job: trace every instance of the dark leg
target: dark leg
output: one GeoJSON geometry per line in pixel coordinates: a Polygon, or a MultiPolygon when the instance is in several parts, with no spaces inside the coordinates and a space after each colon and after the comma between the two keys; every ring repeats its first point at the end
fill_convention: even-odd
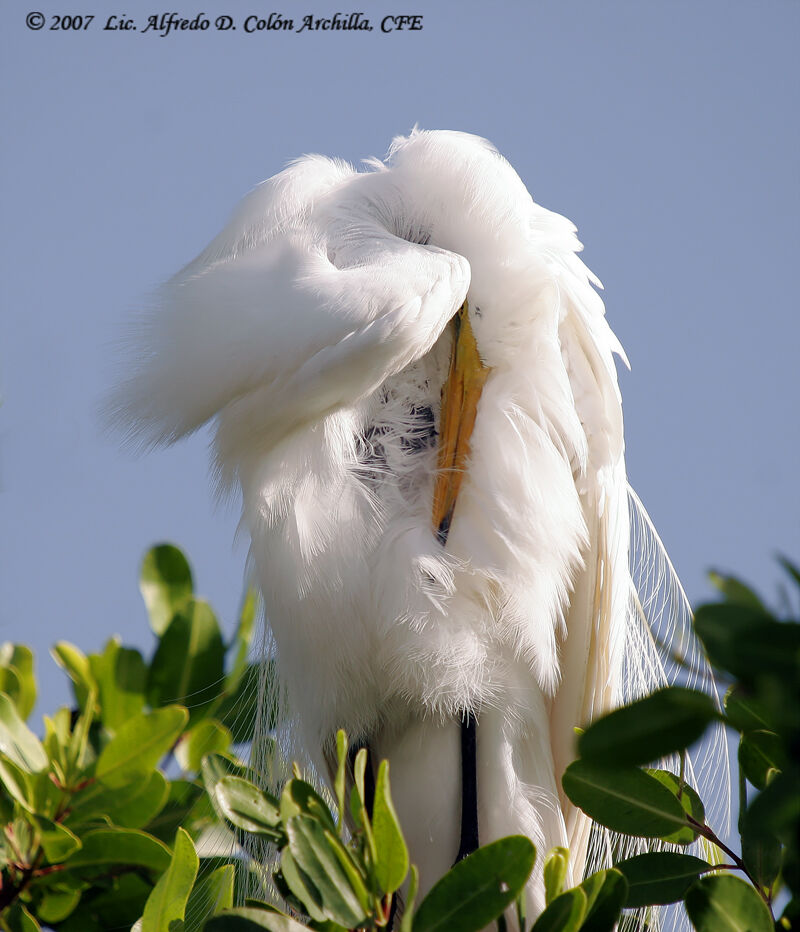
{"type": "MultiPolygon", "coordinates": [[[[354,772],[355,759],[360,749],[366,748],[368,757],[365,770],[364,783],[365,803],[368,815],[372,818],[374,809],[375,791],[375,776],[372,763],[372,750],[368,743],[364,742],[349,748],[348,759],[351,778],[354,772]]],[[[396,893],[392,899],[390,914],[386,927],[386,932],[393,932],[398,904],[398,897],[396,893]]]]}
{"type": "Polygon", "coordinates": [[[388,932],[393,932],[395,920],[397,915],[398,905],[398,899],[399,893],[395,893],[392,900],[388,922],[386,928],[388,932]]]}
{"type": "Polygon", "coordinates": [[[348,758],[351,779],[354,772],[355,760],[358,753],[362,748],[366,748],[367,752],[367,764],[365,769],[364,782],[365,803],[368,815],[372,818],[375,794],[375,775],[373,771],[372,756],[372,751],[368,743],[364,742],[357,745],[351,746],[348,753],[348,758]]]}
{"type": "Polygon", "coordinates": [[[461,721],[462,794],[461,837],[456,863],[475,851],[479,846],[477,785],[477,743],[476,739],[477,723],[473,713],[469,711],[461,721]]]}

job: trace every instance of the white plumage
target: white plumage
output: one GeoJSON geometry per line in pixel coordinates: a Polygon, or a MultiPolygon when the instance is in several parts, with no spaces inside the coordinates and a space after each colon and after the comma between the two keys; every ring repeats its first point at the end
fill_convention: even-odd
{"type": "Polygon", "coordinates": [[[589,823],[562,795],[559,777],[573,756],[574,728],[609,708],[627,694],[635,694],[660,675],[652,644],[630,606],[629,521],[620,397],[612,354],[623,352],[608,324],[570,221],[535,204],[511,166],[484,140],[457,132],[417,132],[394,141],[386,162],[370,162],[365,172],[319,156],[304,157],[253,191],[212,245],[165,286],[160,304],[139,331],[137,369],[116,395],[116,412],[145,442],[173,441],[213,418],[221,482],[241,485],[243,512],[288,702],[310,755],[327,745],[339,726],[391,759],[394,796],[425,889],[452,864],[458,847],[460,804],[459,720],[467,710],[477,715],[480,841],[520,831],[534,839],[541,857],[529,891],[531,916],[542,908],[541,863],[550,846],[568,845],[576,883],[587,858],[589,823]],[[437,541],[431,519],[441,392],[450,359],[451,319],[466,297],[479,353],[490,371],[480,399],[469,461],[445,549],[437,541]],[[638,639],[639,658],[623,667],[630,638],[638,639]]]}

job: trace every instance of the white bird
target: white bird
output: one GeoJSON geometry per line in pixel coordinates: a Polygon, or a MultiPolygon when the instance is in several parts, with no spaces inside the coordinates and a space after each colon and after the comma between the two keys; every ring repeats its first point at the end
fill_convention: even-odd
{"type": "Polygon", "coordinates": [[[301,158],[249,194],[219,236],[168,284],[135,341],[136,371],[119,387],[114,409],[137,437],[149,443],[172,442],[213,419],[216,462],[223,485],[238,485],[281,678],[301,741],[321,772],[337,728],[391,762],[393,796],[424,891],[453,864],[462,831],[462,723],[476,723],[477,810],[480,842],[519,832],[533,839],[541,856],[528,889],[530,917],[544,908],[541,862],[551,846],[569,847],[571,882],[579,882],[590,854],[590,821],[565,798],[559,778],[574,756],[574,728],[661,680],[663,673],[629,571],[630,520],[620,396],[613,355],[626,356],[606,321],[595,278],[576,255],[581,246],[570,221],[536,204],[511,166],[486,140],[460,133],[415,131],[394,141],[385,162],[370,161],[364,171],[318,155],[301,158]]]}

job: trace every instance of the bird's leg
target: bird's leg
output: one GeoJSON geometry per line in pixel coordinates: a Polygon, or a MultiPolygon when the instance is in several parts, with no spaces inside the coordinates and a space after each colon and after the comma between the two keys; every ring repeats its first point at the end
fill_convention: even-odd
{"type": "MultiPolygon", "coordinates": [[[[454,318],[454,331],[449,372],[442,390],[437,468],[433,505],[433,525],[440,545],[445,547],[470,450],[470,440],[477,414],[477,407],[489,370],[481,361],[469,318],[466,300],[454,318]]],[[[461,722],[462,795],[461,834],[457,863],[479,847],[477,780],[477,721],[473,712],[467,710],[461,722]]]]}
{"type": "Polygon", "coordinates": [[[364,780],[364,790],[365,798],[364,803],[369,817],[372,818],[374,805],[375,793],[375,776],[372,761],[373,757],[372,750],[367,742],[364,741],[350,746],[348,753],[348,777],[351,786],[354,782],[355,766],[355,760],[358,753],[362,748],[367,750],[367,765],[365,769],[364,780]]]}
{"type": "Polygon", "coordinates": [[[461,723],[462,797],[460,846],[456,859],[457,863],[479,848],[477,777],[477,721],[473,712],[469,711],[465,715],[461,723]]]}

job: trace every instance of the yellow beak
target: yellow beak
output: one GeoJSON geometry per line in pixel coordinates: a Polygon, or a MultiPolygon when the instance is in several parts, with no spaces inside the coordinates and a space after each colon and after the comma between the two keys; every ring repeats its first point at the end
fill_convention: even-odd
{"type": "Polygon", "coordinates": [[[440,543],[445,546],[470,451],[470,440],[476,418],[478,402],[490,369],[481,362],[468,313],[468,306],[466,300],[453,319],[454,333],[448,377],[442,389],[437,468],[433,500],[433,525],[440,543]]]}

